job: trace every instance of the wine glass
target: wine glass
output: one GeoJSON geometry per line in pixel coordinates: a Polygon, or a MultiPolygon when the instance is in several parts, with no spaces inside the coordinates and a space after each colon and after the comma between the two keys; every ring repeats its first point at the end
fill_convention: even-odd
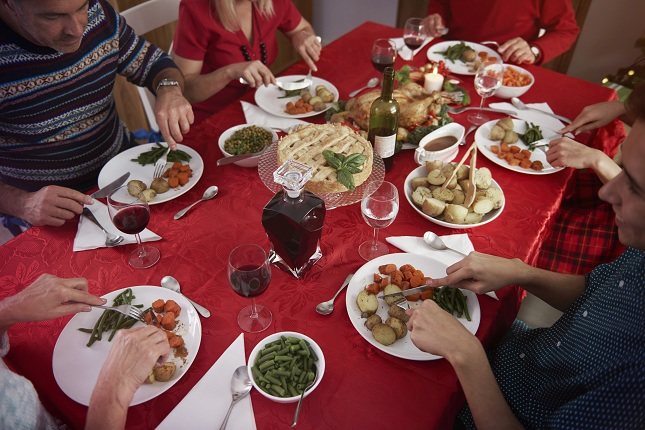
{"type": "Polygon", "coordinates": [[[387,254],[389,250],[386,244],[378,241],[378,233],[379,229],[387,227],[393,222],[398,212],[399,204],[399,198],[397,189],[392,183],[385,181],[381,183],[372,180],[365,188],[361,202],[361,212],[366,223],[374,228],[373,239],[362,243],[359,247],[359,255],[364,259],[368,261],[377,257],[387,254]]]}
{"type": "Polygon", "coordinates": [[[382,74],[386,67],[392,67],[394,63],[396,55],[396,48],[393,42],[388,39],[376,39],[373,43],[372,47],[371,60],[375,69],[382,74]]]}
{"type": "Polygon", "coordinates": [[[138,245],[136,250],[131,253],[128,261],[131,267],[139,269],[148,268],[159,262],[160,257],[160,252],[156,247],[148,245],[144,245],[141,240],[139,233],[145,229],[150,219],[150,210],[147,202],[141,200],[128,194],[127,190],[127,186],[122,186],[116,190],[107,197],[108,212],[115,227],[120,231],[127,234],[134,234],[138,245]],[[124,195],[128,197],[123,198],[124,195]]]}
{"type": "Polygon", "coordinates": [[[419,48],[424,42],[426,37],[426,33],[422,18],[410,18],[405,21],[403,39],[405,44],[408,48],[410,52],[409,60],[412,60],[415,50],[419,48]]]}
{"type": "Polygon", "coordinates": [[[503,78],[503,65],[495,62],[483,62],[477,70],[474,80],[475,91],[480,95],[481,99],[480,104],[480,108],[475,113],[468,116],[468,120],[475,125],[480,125],[491,119],[482,113],[482,110],[484,99],[494,94],[497,89],[501,86],[503,78]]]}
{"type": "Polygon", "coordinates": [[[238,326],[245,332],[254,333],[264,331],[272,323],[272,313],[268,308],[262,305],[256,305],[255,298],[266,290],[271,280],[271,269],[266,253],[260,246],[253,244],[242,244],[233,249],[229,255],[228,266],[228,276],[232,289],[241,296],[252,298],[251,304],[241,309],[237,317],[238,326]]]}

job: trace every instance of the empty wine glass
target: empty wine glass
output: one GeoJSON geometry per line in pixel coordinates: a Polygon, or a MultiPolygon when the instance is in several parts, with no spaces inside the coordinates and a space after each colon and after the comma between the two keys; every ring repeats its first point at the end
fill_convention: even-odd
{"type": "Polygon", "coordinates": [[[107,197],[108,212],[115,227],[120,231],[127,234],[134,234],[138,245],[136,250],[131,253],[128,261],[131,267],[139,269],[148,268],[159,262],[160,257],[160,252],[156,247],[148,245],[144,245],[141,240],[139,233],[145,229],[150,219],[150,211],[147,202],[141,200],[128,194],[126,185],[116,190],[107,197]]]}
{"type": "Polygon", "coordinates": [[[372,47],[371,60],[374,67],[377,70],[382,74],[386,67],[392,67],[394,63],[396,55],[396,48],[393,42],[388,39],[376,39],[373,43],[372,47]]]}
{"type": "Polygon", "coordinates": [[[480,109],[468,116],[468,120],[475,125],[480,125],[490,120],[486,115],[484,115],[482,110],[484,99],[494,94],[496,90],[500,87],[503,79],[503,65],[495,62],[483,62],[477,70],[474,80],[475,91],[480,95],[481,99],[480,104],[480,109]]]}
{"type": "Polygon", "coordinates": [[[405,21],[403,39],[405,44],[410,51],[409,60],[412,60],[415,50],[419,48],[422,45],[426,38],[426,33],[422,18],[410,18],[405,21]]]}
{"type": "Polygon", "coordinates": [[[228,262],[228,275],[230,284],[233,290],[241,296],[253,299],[250,305],[246,306],[239,311],[237,318],[238,325],[243,331],[252,333],[264,331],[272,323],[272,313],[268,308],[262,305],[256,305],[255,298],[266,290],[271,280],[271,269],[266,253],[260,246],[253,244],[244,244],[238,246],[231,251],[228,262]]]}
{"type": "Polygon", "coordinates": [[[361,202],[361,210],[363,217],[367,224],[374,228],[373,239],[362,243],[359,247],[359,255],[364,259],[368,261],[377,257],[387,254],[389,250],[386,244],[378,241],[378,235],[379,229],[387,227],[393,222],[398,212],[399,204],[399,198],[397,189],[392,183],[384,181],[380,183],[376,181],[371,181],[365,188],[361,202]]]}

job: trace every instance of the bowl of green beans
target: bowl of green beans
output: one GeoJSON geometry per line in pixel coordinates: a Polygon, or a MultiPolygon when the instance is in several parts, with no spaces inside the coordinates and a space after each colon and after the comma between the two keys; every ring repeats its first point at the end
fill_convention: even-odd
{"type": "Polygon", "coordinates": [[[268,336],[259,342],[251,352],[248,361],[248,370],[253,385],[264,397],[279,403],[292,403],[298,401],[303,390],[306,398],[319,384],[322,379],[325,369],[325,361],[323,353],[318,344],[306,335],[295,332],[280,332],[268,336]]]}

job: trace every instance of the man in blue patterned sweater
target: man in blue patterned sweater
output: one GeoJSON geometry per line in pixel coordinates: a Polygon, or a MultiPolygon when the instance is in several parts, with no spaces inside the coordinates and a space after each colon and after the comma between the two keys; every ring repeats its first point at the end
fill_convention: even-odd
{"type": "MultiPolygon", "coordinates": [[[[600,189],[599,197],[610,204],[614,210],[619,239],[628,249],[612,263],[598,266],[586,276],[556,273],[532,267],[517,259],[508,259],[474,252],[463,260],[447,268],[447,277],[431,281],[437,285],[453,285],[480,293],[496,290],[507,285],[519,285],[564,313],[562,317],[549,328],[530,329],[520,321],[515,321],[508,336],[487,356],[480,342],[455,319],[429,299],[413,312],[408,323],[412,341],[422,350],[445,357],[453,367],[463,388],[468,405],[459,418],[464,427],[483,429],[606,429],[645,430],[645,167],[645,84],[633,91],[626,105],[628,115],[636,120],[623,146],[623,170],[600,189]]],[[[589,122],[601,120],[601,116],[588,118],[589,122]]]]}
{"type": "Polygon", "coordinates": [[[117,73],[124,76],[131,82],[148,88],[156,94],[156,118],[165,139],[174,147],[188,131],[193,121],[192,107],[182,95],[183,77],[168,55],[138,36],[115,11],[106,0],[0,0],[0,213],[21,218],[34,225],[59,226],[81,212],[83,204],[91,203],[91,199],[81,192],[95,185],[100,168],[110,159],[130,145],[129,133],[117,115],[112,93],[117,73]]]}

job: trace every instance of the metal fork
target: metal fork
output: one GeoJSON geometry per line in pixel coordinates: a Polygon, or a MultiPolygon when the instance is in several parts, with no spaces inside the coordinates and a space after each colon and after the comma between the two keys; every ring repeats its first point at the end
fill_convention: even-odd
{"type": "Polygon", "coordinates": [[[164,173],[167,162],[167,157],[170,150],[170,149],[169,145],[168,147],[161,157],[155,162],[153,178],[154,179],[161,178],[164,173]]]}
{"type": "MultiPolygon", "coordinates": [[[[447,109],[449,113],[458,114],[471,110],[476,110],[480,109],[479,106],[470,106],[456,107],[448,106],[447,109]]],[[[506,110],[487,107],[482,107],[481,110],[486,111],[495,112],[512,116],[516,116],[518,112],[506,110]]]]}
{"type": "Polygon", "coordinates": [[[145,323],[144,314],[139,308],[133,305],[129,305],[125,305],[113,306],[93,305],[91,306],[98,308],[115,311],[120,313],[124,315],[145,323]]]}
{"type": "Polygon", "coordinates": [[[479,43],[482,45],[492,45],[499,49],[500,45],[498,42],[494,41],[484,41],[479,43]]]}

